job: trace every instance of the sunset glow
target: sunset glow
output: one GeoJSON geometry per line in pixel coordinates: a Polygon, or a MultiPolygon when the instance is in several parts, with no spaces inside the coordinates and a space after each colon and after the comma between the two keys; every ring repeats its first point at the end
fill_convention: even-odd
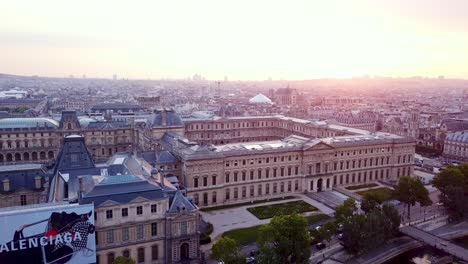
{"type": "Polygon", "coordinates": [[[300,79],[334,77],[348,77],[366,75],[395,76],[433,76],[443,75],[447,77],[468,78],[468,15],[468,2],[460,0],[434,1],[405,1],[401,0],[375,1],[218,1],[74,1],[47,1],[1,1],[0,9],[0,72],[29,75],[55,76],[82,75],[110,78],[114,74],[130,78],[183,78],[198,73],[210,79],[222,79],[225,75],[232,79],[300,79]]]}

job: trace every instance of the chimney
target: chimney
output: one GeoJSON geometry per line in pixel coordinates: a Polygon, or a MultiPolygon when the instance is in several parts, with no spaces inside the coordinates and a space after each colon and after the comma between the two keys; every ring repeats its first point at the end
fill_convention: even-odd
{"type": "Polygon", "coordinates": [[[162,118],[162,126],[166,126],[167,124],[167,112],[165,109],[161,112],[162,118]]]}
{"type": "Polygon", "coordinates": [[[82,197],[82,194],[84,191],[83,177],[81,176],[79,177],[78,178],[79,184],[78,197],[78,201],[80,201],[82,197]]]}

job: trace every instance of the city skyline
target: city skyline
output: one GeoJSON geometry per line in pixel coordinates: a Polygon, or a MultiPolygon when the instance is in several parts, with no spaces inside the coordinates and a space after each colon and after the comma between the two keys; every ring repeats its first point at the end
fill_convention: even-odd
{"type": "Polygon", "coordinates": [[[141,2],[137,5],[128,1],[94,3],[89,0],[72,5],[56,1],[34,2],[24,1],[3,3],[0,14],[6,23],[0,24],[0,49],[3,55],[0,61],[0,72],[13,74],[64,77],[68,75],[110,78],[114,75],[134,79],[185,78],[197,73],[209,79],[249,80],[286,79],[345,78],[364,75],[401,77],[414,76],[444,76],[448,78],[468,78],[468,70],[463,68],[463,62],[467,61],[468,31],[462,26],[468,24],[468,18],[463,16],[463,10],[467,10],[468,4],[461,1],[418,1],[409,2],[399,1],[355,1],[349,2],[329,1],[325,2],[299,1],[292,3],[274,3],[263,1],[249,2],[245,1],[227,2],[212,1],[194,2],[141,2]]]}

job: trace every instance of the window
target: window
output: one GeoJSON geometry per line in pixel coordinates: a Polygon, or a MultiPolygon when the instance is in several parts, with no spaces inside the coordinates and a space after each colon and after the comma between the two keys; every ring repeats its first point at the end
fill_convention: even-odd
{"type": "Polygon", "coordinates": [[[158,245],[153,245],[151,248],[151,250],[152,260],[157,260],[159,258],[158,245]]]}
{"type": "Polygon", "coordinates": [[[208,184],[208,177],[204,176],[206,177],[203,177],[203,186],[207,186],[208,184]]]}
{"type": "Polygon", "coordinates": [[[114,241],[114,237],[113,230],[108,230],[110,231],[107,231],[106,235],[107,239],[107,243],[113,243],[114,241]]]}
{"type": "Polygon", "coordinates": [[[113,253],[108,253],[107,256],[107,263],[109,264],[113,264],[115,258],[115,254],[113,253]]]}
{"type": "Polygon", "coordinates": [[[129,229],[130,228],[126,227],[122,229],[122,240],[124,241],[128,241],[129,239],[129,229]]]}
{"type": "Polygon", "coordinates": [[[216,176],[212,176],[212,185],[216,185],[216,176]]]}
{"type": "MultiPolygon", "coordinates": [[[[194,187],[197,188],[198,186],[198,178],[194,178],[194,187]]],[[[228,183],[228,180],[227,181],[228,183]]]]}
{"type": "Polygon", "coordinates": [[[266,184],[265,193],[267,195],[269,195],[270,191],[269,184],[268,183],[266,184]]]}
{"type": "Polygon", "coordinates": [[[229,183],[229,173],[226,173],[225,178],[225,182],[228,183],[229,183]]]}
{"type": "Polygon", "coordinates": [[[157,213],[157,204],[152,204],[151,207],[151,213],[157,213]]]}
{"type": "Polygon", "coordinates": [[[238,172],[234,172],[234,182],[237,182],[238,180],[238,172]]]}
{"type": "Polygon", "coordinates": [[[158,232],[157,223],[152,223],[151,226],[151,235],[153,236],[157,236],[158,232]]]}
{"type": "Polygon", "coordinates": [[[225,198],[227,200],[231,199],[230,198],[230,189],[226,189],[225,198]]]}
{"type": "Polygon", "coordinates": [[[260,196],[262,195],[262,185],[258,185],[258,194],[257,192],[258,196],[260,196]]]}
{"type": "Polygon", "coordinates": [[[123,217],[127,217],[128,215],[128,208],[122,208],[121,212],[122,216],[123,217]]]}
{"type": "Polygon", "coordinates": [[[143,207],[141,206],[137,206],[136,210],[137,208],[137,215],[142,215],[143,213],[143,207]]]}
{"type": "Polygon", "coordinates": [[[122,255],[127,258],[131,257],[130,256],[130,251],[128,250],[124,250],[122,255]]]}
{"type": "Polygon", "coordinates": [[[246,179],[246,172],[244,171],[242,171],[242,181],[245,181],[246,179]]]}
{"type": "Polygon", "coordinates": [[[112,219],[113,217],[113,211],[111,210],[106,210],[106,219],[112,219]]]}
{"type": "Polygon", "coordinates": [[[212,203],[215,204],[217,202],[216,193],[217,192],[213,192],[212,195],[212,203]]]}
{"type": "Polygon", "coordinates": [[[250,197],[253,197],[254,195],[254,186],[252,186],[254,185],[250,186],[250,197]]]}
{"type": "Polygon", "coordinates": [[[144,235],[144,226],[142,225],[138,225],[137,228],[137,239],[143,239],[144,235]]]}
{"type": "Polygon", "coordinates": [[[20,202],[21,206],[27,205],[27,196],[25,195],[21,195],[20,198],[20,202]]]}
{"type": "Polygon", "coordinates": [[[252,169],[250,172],[250,180],[253,180],[254,176],[254,172],[252,169]]]}
{"type": "Polygon", "coordinates": [[[142,263],[145,262],[145,254],[144,250],[145,252],[144,248],[138,248],[137,253],[137,259],[138,263],[142,263]]]}
{"type": "Polygon", "coordinates": [[[182,223],[181,221],[181,233],[182,235],[186,235],[187,233],[187,221],[183,221],[182,223]]]}
{"type": "Polygon", "coordinates": [[[246,187],[244,187],[246,186],[242,187],[242,198],[245,198],[246,196],[246,187]]]}

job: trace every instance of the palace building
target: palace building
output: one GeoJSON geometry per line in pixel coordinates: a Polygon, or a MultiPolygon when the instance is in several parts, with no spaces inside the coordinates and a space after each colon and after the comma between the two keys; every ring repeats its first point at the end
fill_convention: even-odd
{"type": "Polygon", "coordinates": [[[117,153],[135,154],[169,178],[201,207],[238,203],[297,193],[331,190],[335,186],[378,181],[396,182],[400,176],[413,174],[414,139],[383,132],[375,132],[333,124],[324,121],[306,120],[278,115],[274,116],[185,118],[181,119],[174,111],[165,109],[151,114],[135,115],[130,118],[115,116],[109,121],[98,121],[88,117],[79,119],[73,111],[63,111],[60,121],[43,118],[20,120],[0,119],[1,152],[0,161],[6,164],[19,161],[29,163],[44,162],[54,162],[66,135],[82,135],[93,162],[106,160],[117,153]]]}

